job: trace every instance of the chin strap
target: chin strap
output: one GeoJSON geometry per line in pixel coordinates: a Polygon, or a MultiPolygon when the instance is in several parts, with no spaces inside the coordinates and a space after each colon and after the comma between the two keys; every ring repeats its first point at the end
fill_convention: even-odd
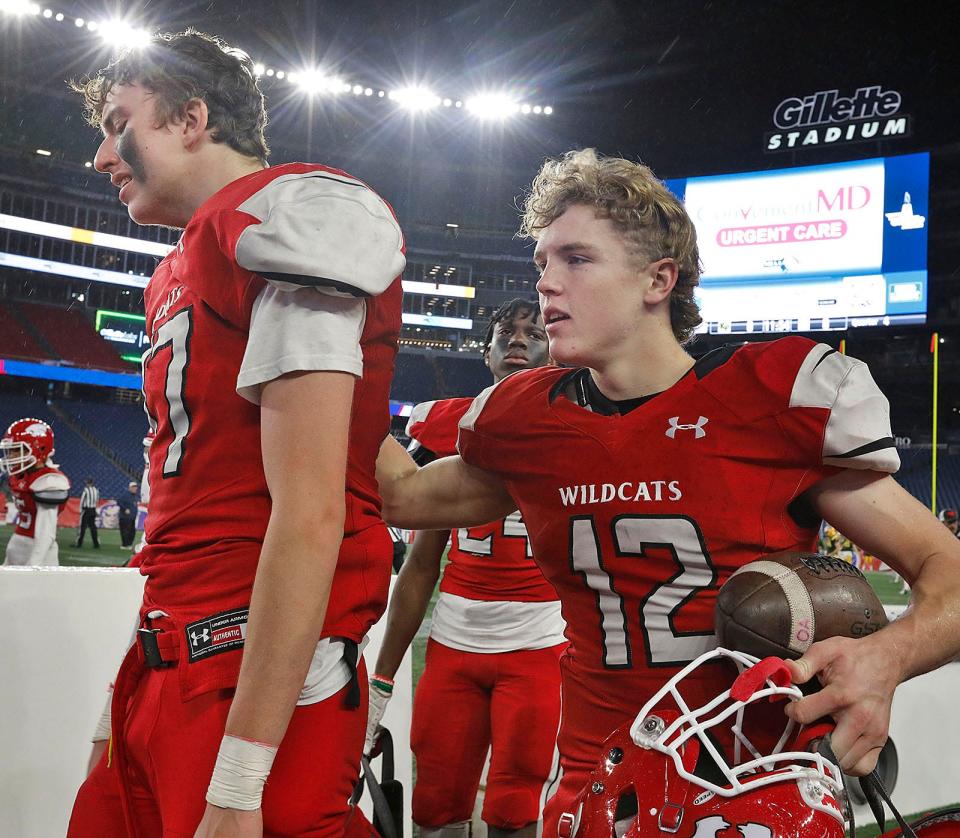
{"type": "MultiPolygon", "coordinates": [[[[884,809],[884,802],[888,806],[901,831],[898,838],[917,838],[915,831],[906,822],[894,805],[881,780],[878,771],[875,769],[867,775],[858,779],[862,791],[880,829],[883,830],[886,820],[884,809]]],[[[829,733],[817,742],[817,751],[824,757],[839,767],[839,762],[832,750],[829,733]]],[[[856,829],[853,813],[848,794],[846,803],[850,819],[850,834],[853,838],[856,829]]],[[[842,776],[845,788],[853,779],[844,774],[842,776]]]]}
{"type": "Polygon", "coordinates": [[[883,805],[885,802],[901,829],[900,838],[916,838],[916,833],[905,821],[894,805],[881,780],[878,771],[875,769],[866,776],[859,778],[860,786],[875,818],[879,826],[883,829],[885,818],[883,805]]]}

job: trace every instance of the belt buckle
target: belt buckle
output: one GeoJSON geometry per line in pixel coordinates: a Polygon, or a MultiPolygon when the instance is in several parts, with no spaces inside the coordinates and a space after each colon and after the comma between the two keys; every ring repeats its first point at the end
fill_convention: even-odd
{"type": "Polygon", "coordinates": [[[137,630],[138,640],[144,656],[144,662],[147,667],[159,667],[169,665],[163,659],[161,655],[157,638],[158,631],[160,630],[141,628],[137,630]]]}

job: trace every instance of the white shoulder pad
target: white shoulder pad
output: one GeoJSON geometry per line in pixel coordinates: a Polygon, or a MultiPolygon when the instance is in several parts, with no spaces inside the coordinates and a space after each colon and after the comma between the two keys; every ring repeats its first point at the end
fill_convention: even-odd
{"type": "Polygon", "coordinates": [[[473,401],[470,407],[462,417],[459,423],[459,429],[474,430],[475,423],[479,418],[488,400],[495,388],[508,378],[504,378],[482,391],[473,401]]]}
{"type": "Polygon", "coordinates": [[[57,504],[65,502],[68,496],[70,485],[68,478],[62,472],[49,472],[38,477],[30,484],[29,488],[35,499],[42,503],[57,504]]]}
{"type": "Polygon", "coordinates": [[[235,255],[239,265],[260,275],[284,291],[310,286],[326,294],[351,297],[371,296],[383,292],[404,269],[403,238],[399,225],[385,202],[359,181],[329,172],[316,171],[278,177],[245,201],[237,210],[258,218],[261,223],[248,226],[238,238],[235,255]]]}
{"type": "Polygon", "coordinates": [[[822,460],[824,464],[847,468],[868,469],[890,473],[896,472],[900,465],[890,425],[889,403],[874,381],[866,364],[837,352],[825,344],[817,344],[810,352],[799,369],[791,394],[790,407],[817,407],[831,410],[823,439],[822,460]]]}
{"type": "Polygon", "coordinates": [[[428,415],[436,401],[434,400],[416,404],[412,410],[405,428],[405,434],[412,439],[411,429],[416,424],[426,421],[428,415]]]}

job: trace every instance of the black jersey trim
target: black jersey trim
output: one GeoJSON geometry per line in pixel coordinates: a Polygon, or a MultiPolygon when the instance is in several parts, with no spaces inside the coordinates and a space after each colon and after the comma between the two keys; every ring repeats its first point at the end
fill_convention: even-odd
{"type": "Polygon", "coordinates": [[[839,459],[854,458],[861,455],[888,448],[895,448],[895,441],[893,437],[887,437],[878,439],[872,442],[851,450],[845,453],[828,455],[825,459],[839,459]]]}
{"type": "Polygon", "coordinates": [[[619,400],[612,400],[600,391],[593,379],[588,368],[578,368],[561,377],[551,388],[549,396],[551,402],[562,396],[568,397],[567,392],[572,386],[574,390],[576,403],[592,412],[605,416],[624,415],[660,394],[659,392],[631,399],[619,400]]]}
{"type": "Polygon", "coordinates": [[[815,370],[826,358],[833,354],[837,354],[837,350],[831,349],[823,354],[814,366],[811,372],[815,370]]]}
{"type": "Polygon", "coordinates": [[[698,380],[701,380],[727,362],[742,344],[728,344],[710,351],[695,362],[693,370],[698,380]]]}
{"type": "Polygon", "coordinates": [[[409,452],[411,457],[418,466],[422,467],[439,458],[437,454],[431,450],[421,445],[419,445],[413,452],[409,452]]]}
{"type": "Polygon", "coordinates": [[[260,275],[267,279],[280,282],[285,282],[302,287],[323,288],[331,288],[358,298],[363,298],[373,296],[359,288],[343,282],[323,277],[317,277],[300,274],[291,274],[279,272],[259,272],[260,275]]]}

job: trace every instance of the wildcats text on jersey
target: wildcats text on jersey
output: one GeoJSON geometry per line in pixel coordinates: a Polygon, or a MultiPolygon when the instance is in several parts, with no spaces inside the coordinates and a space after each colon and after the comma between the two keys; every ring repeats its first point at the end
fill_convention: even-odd
{"type": "Polygon", "coordinates": [[[653,480],[649,481],[626,481],[618,483],[583,484],[557,488],[564,507],[607,503],[617,500],[629,502],[648,501],[680,501],[683,496],[679,481],[675,480],[653,480]]]}

